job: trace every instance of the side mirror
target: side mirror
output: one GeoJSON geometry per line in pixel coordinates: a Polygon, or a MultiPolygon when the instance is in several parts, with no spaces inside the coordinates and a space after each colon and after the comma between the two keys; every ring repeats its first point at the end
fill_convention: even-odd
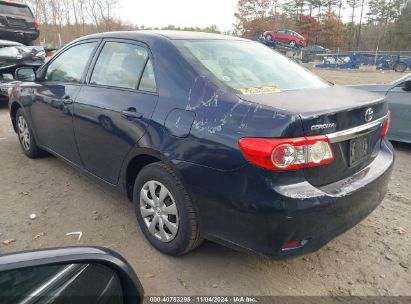
{"type": "Polygon", "coordinates": [[[15,79],[24,82],[31,82],[36,80],[36,73],[34,69],[33,68],[29,68],[25,67],[24,68],[20,68],[16,69],[15,74],[15,79]]]}
{"type": "Polygon", "coordinates": [[[404,91],[406,91],[411,92],[411,80],[408,80],[404,82],[404,89],[403,87],[404,91]]]}
{"type": "Polygon", "coordinates": [[[74,303],[85,303],[89,304],[112,303],[117,304],[142,303],[144,291],[137,276],[128,263],[118,254],[108,249],[93,247],[68,247],[62,248],[24,252],[0,256],[0,298],[8,303],[74,303]]]}

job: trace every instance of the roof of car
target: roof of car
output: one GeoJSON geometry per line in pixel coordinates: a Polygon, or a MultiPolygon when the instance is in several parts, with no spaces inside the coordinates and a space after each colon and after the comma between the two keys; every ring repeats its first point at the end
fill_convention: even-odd
{"type": "Polygon", "coordinates": [[[246,39],[226,35],[211,33],[184,31],[157,30],[141,30],[139,31],[129,31],[113,32],[109,32],[94,34],[80,38],[80,40],[94,38],[109,38],[132,39],[136,39],[141,40],[152,39],[159,38],[157,39],[182,40],[245,40],[246,39]]]}

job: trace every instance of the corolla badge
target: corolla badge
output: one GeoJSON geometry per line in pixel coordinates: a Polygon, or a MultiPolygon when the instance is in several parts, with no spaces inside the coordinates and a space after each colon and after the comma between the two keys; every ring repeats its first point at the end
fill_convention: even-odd
{"type": "Polygon", "coordinates": [[[370,122],[373,118],[373,110],[372,108],[368,108],[365,112],[365,120],[366,122],[370,122]]]}
{"type": "Polygon", "coordinates": [[[334,123],[327,123],[325,124],[315,125],[311,126],[311,130],[321,130],[326,129],[333,128],[337,125],[334,123]]]}

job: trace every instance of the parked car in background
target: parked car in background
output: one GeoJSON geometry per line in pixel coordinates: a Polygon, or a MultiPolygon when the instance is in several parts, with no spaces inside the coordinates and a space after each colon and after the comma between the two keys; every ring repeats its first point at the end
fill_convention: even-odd
{"type": "Polygon", "coordinates": [[[18,42],[4,40],[0,40],[0,101],[8,99],[8,90],[17,83],[14,78],[16,69],[23,67],[32,67],[36,69],[44,63],[46,55],[44,48],[40,46],[26,46],[18,42]]]}
{"type": "Polygon", "coordinates": [[[310,45],[301,49],[302,53],[302,62],[306,63],[307,62],[316,61],[314,60],[319,59],[321,58],[317,58],[317,55],[325,54],[330,52],[330,50],[323,47],[319,45],[310,45]]]}
{"type": "Polygon", "coordinates": [[[411,73],[389,84],[376,84],[354,85],[351,87],[385,95],[391,114],[391,126],[387,134],[387,136],[390,140],[402,142],[411,143],[411,73]]]}
{"type": "Polygon", "coordinates": [[[29,45],[38,38],[39,34],[39,22],[34,16],[30,8],[26,4],[8,1],[0,1],[0,39],[10,40],[20,42],[24,44],[29,45]]]}
{"type": "Polygon", "coordinates": [[[393,69],[397,72],[404,72],[408,69],[411,70],[411,57],[409,56],[396,56],[398,57],[394,57],[395,62],[393,66],[393,69]]]}
{"type": "Polygon", "coordinates": [[[303,47],[307,46],[307,43],[304,37],[298,33],[294,31],[290,30],[279,30],[277,31],[268,31],[264,32],[263,36],[268,40],[274,40],[279,41],[284,43],[288,43],[291,47],[303,47]]]}
{"type": "Polygon", "coordinates": [[[335,237],[357,224],[377,207],[386,193],[394,161],[393,147],[385,137],[388,127],[388,107],[382,96],[331,84],[278,53],[259,43],[235,37],[213,34],[175,31],[106,32],[84,37],[65,46],[36,72],[28,68],[17,69],[17,77],[27,81],[13,87],[9,101],[10,117],[24,153],[31,158],[39,157],[48,151],[125,194],[134,204],[137,220],[144,235],[153,246],[164,253],[176,256],[185,254],[199,246],[204,238],[238,249],[274,257],[289,257],[317,250],[335,237]]]}

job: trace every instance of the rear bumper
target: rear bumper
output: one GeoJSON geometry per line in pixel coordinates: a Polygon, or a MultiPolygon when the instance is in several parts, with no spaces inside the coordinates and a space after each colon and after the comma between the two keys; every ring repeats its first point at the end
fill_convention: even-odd
{"type": "Polygon", "coordinates": [[[248,165],[238,170],[224,173],[204,167],[180,166],[183,177],[187,183],[195,200],[197,212],[200,218],[200,228],[205,237],[233,248],[253,252],[271,257],[282,258],[290,257],[318,250],[332,239],[354,226],[368,215],[378,206],[385,196],[394,160],[393,148],[389,142],[385,140],[381,144],[381,149],[376,158],[366,167],[352,176],[324,187],[316,188],[307,182],[302,174],[296,171],[280,175],[248,165]],[[287,250],[281,250],[282,244],[293,240],[308,240],[303,246],[287,250]]]}
{"type": "Polygon", "coordinates": [[[23,30],[25,29],[20,30],[14,29],[0,28],[0,35],[2,39],[20,42],[27,42],[35,40],[39,37],[39,31],[37,30],[23,30]]]}

